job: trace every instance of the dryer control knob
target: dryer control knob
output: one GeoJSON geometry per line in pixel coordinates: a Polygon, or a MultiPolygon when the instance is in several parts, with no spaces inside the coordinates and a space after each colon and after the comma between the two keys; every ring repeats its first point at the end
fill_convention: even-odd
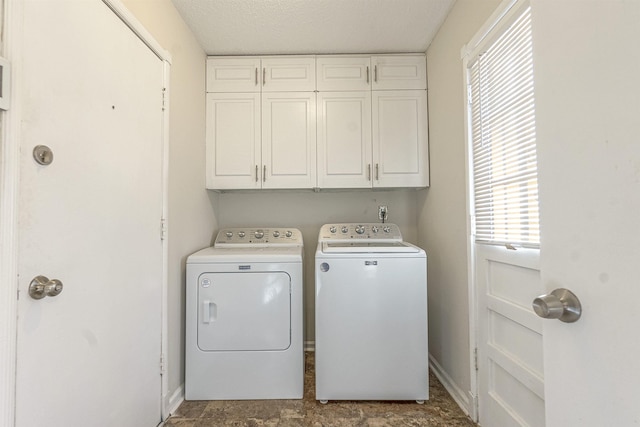
{"type": "Polygon", "coordinates": [[[225,233],[228,238],[231,238],[233,236],[233,232],[229,231],[228,231],[225,233]]]}
{"type": "Polygon", "coordinates": [[[288,230],[287,230],[285,234],[285,236],[289,238],[292,237],[292,233],[293,235],[292,231],[288,230]]]}
{"type": "Polygon", "coordinates": [[[348,231],[348,227],[346,226],[342,226],[341,231],[342,233],[346,234],[348,231]]]}
{"type": "Polygon", "coordinates": [[[336,233],[337,229],[335,226],[331,226],[330,228],[330,232],[332,233],[336,233]]]}
{"type": "Polygon", "coordinates": [[[389,233],[391,229],[389,226],[385,226],[384,225],[383,230],[385,233],[389,233]]]}
{"type": "Polygon", "coordinates": [[[260,239],[262,239],[264,236],[264,232],[261,230],[257,230],[254,234],[255,238],[260,239]]]}
{"type": "Polygon", "coordinates": [[[365,231],[365,227],[362,225],[357,225],[355,228],[356,233],[359,234],[363,234],[365,231]]]}
{"type": "Polygon", "coordinates": [[[244,238],[245,237],[245,233],[244,231],[240,231],[239,233],[238,231],[238,235],[240,238],[244,238]]]}
{"type": "Polygon", "coordinates": [[[378,233],[379,229],[379,227],[377,226],[373,226],[372,228],[372,232],[374,233],[378,233]]]}
{"type": "Polygon", "coordinates": [[[277,237],[276,238],[280,236],[280,232],[276,230],[276,231],[273,232],[273,237],[277,237]]]}

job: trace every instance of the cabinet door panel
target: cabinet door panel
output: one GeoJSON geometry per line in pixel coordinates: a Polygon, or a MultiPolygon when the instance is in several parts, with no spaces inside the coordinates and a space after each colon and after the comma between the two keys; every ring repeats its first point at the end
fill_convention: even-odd
{"type": "Polygon", "coordinates": [[[206,82],[206,92],[260,92],[261,88],[261,80],[259,72],[261,66],[261,62],[259,58],[236,57],[226,57],[224,58],[214,57],[207,58],[206,82]]]}
{"type": "Polygon", "coordinates": [[[367,56],[363,57],[359,56],[320,56],[316,58],[317,91],[357,91],[370,90],[371,73],[370,70],[370,58],[367,56]]]}
{"type": "Polygon", "coordinates": [[[372,186],[371,177],[371,96],[370,92],[319,92],[318,97],[318,187],[323,188],[368,188],[372,186]]]}
{"type": "Polygon", "coordinates": [[[416,89],[426,89],[426,59],[424,55],[390,55],[386,56],[373,56],[371,60],[373,69],[373,90],[379,90],[416,89]]]}
{"type": "Polygon", "coordinates": [[[262,102],[263,126],[263,147],[262,151],[263,159],[263,188],[312,188],[316,186],[316,128],[315,93],[309,92],[281,92],[279,93],[264,93],[262,102]]]}
{"type": "Polygon", "coordinates": [[[263,92],[300,91],[315,91],[315,56],[288,56],[286,57],[263,57],[262,62],[262,73],[263,92]]]}
{"type": "Polygon", "coordinates": [[[260,165],[260,93],[233,94],[212,93],[207,95],[207,123],[206,127],[207,157],[207,189],[237,189],[260,188],[260,184],[256,174],[256,166],[260,165]]]}
{"type": "Polygon", "coordinates": [[[373,91],[373,112],[374,122],[373,131],[374,187],[424,187],[428,185],[428,153],[427,130],[427,112],[426,91],[373,91]]]}

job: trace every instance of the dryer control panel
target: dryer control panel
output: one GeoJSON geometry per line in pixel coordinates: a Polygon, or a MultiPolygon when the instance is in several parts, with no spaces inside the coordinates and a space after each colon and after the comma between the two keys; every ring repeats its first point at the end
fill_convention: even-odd
{"type": "Polygon", "coordinates": [[[289,246],[303,246],[303,240],[300,230],[293,228],[270,228],[264,227],[260,228],[248,227],[243,228],[226,228],[219,231],[214,243],[214,247],[255,247],[276,246],[280,247],[289,246]]]}
{"type": "Polygon", "coordinates": [[[322,226],[319,235],[319,242],[341,242],[359,240],[378,241],[389,242],[402,242],[402,236],[399,228],[396,224],[388,223],[369,223],[353,224],[348,223],[344,224],[326,224],[322,226]]]}

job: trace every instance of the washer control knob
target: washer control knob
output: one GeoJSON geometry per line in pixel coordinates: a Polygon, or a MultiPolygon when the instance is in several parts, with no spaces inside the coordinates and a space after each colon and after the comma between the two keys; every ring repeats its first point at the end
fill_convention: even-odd
{"type": "Polygon", "coordinates": [[[288,238],[292,237],[293,233],[291,232],[293,231],[287,230],[285,234],[286,237],[288,238]]]}
{"type": "Polygon", "coordinates": [[[346,226],[342,226],[341,231],[344,235],[345,234],[348,232],[348,227],[346,226]]]}
{"type": "Polygon", "coordinates": [[[365,227],[362,225],[357,225],[355,228],[356,233],[359,234],[363,234],[365,231],[365,227]]]}
{"type": "Polygon", "coordinates": [[[384,233],[389,233],[391,229],[389,226],[384,226],[383,229],[384,233]]]}
{"type": "Polygon", "coordinates": [[[330,232],[332,233],[336,233],[337,229],[337,227],[333,226],[330,227],[330,232]]]}
{"type": "Polygon", "coordinates": [[[276,230],[277,231],[273,231],[273,237],[277,237],[276,238],[280,236],[280,232],[276,230]]]}
{"type": "Polygon", "coordinates": [[[228,231],[224,234],[229,238],[231,238],[233,236],[233,232],[232,231],[228,231]]]}
{"type": "Polygon", "coordinates": [[[238,235],[240,238],[244,238],[246,234],[245,233],[244,231],[240,231],[239,230],[238,235]]]}
{"type": "Polygon", "coordinates": [[[377,226],[373,226],[371,230],[372,230],[373,233],[378,233],[379,231],[379,227],[377,226]]]}
{"type": "Polygon", "coordinates": [[[254,234],[255,238],[260,239],[262,239],[264,236],[264,232],[261,230],[256,230],[254,234]]]}

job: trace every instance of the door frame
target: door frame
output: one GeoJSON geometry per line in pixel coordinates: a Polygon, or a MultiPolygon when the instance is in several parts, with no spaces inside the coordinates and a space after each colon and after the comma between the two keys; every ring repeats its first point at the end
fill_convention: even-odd
{"type": "MultiPolygon", "coordinates": [[[[18,265],[18,247],[19,219],[18,204],[20,189],[20,163],[21,95],[17,84],[22,66],[23,20],[24,13],[22,1],[3,0],[2,29],[5,43],[2,50],[12,69],[12,78],[9,84],[11,96],[9,110],[0,112],[2,123],[0,138],[0,243],[0,318],[0,402],[0,427],[11,427],[15,425],[18,294],[19,290],[18,265]]],[[[168,276],[168,248],[167,231],[168,192],[169,116],[169,93],[171,57],[125,6],[118,0],[101,0],[163,63],[164,94],[163,98],[162,163],[162,289],[160,350],[163,361],[167,353],[168,319],[167,314],[168,276]]],[[[168,417],[168,383],[164,362],[161,369],[160,415],[163,420],[168,417]]]]}
{"type": "Polygon", "coordinates": [[[468,105],[469,101],[469,78],[468,67],[470,58],[479,45],[487,39],[495,36],[494,31],[503,19],[518,12],[524,4],[530,0],[503,0],[482,26],[478,30],[470,41],[462,47],[460,55],[462,61],[463,73],[464,113],[465,133],[465,163],[466,205],[467,255],[469,330],[469,356],[470,378],[469,403],[468,408],[470,417],[476,424],[479,420],[479,374],[478,367],[479,323],[477,281],[476,276],[475,225],[473,193],[474,184],[473,179],[473,158],[471,148],[472,138],[468,105]]]}

